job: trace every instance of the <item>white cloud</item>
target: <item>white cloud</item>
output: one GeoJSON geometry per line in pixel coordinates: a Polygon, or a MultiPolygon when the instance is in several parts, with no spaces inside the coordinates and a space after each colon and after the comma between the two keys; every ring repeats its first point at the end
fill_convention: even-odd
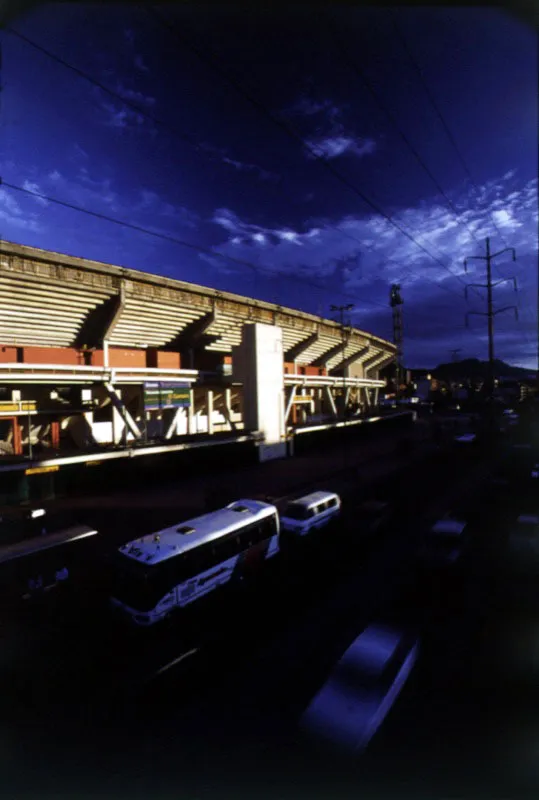
{"type": "Polygon", "coordinates": [[[230,165],[239,171],[252,172],[256,173],[262,180],[271,181],[278,181],[279,177],[278,175],[262,168],[255,164],[243,162],[224,156],[222,158],[222,162],[230,165]]]}
{"type": "Polygon", "coordinates": [[[174,219],[176,223],[192,229],[196,228],[199,218],[195,213],[182,206],[177,206],[163,200],[157,193],[152,190],[142,189],[140,192],[140,200],[134,207],[134,211],[143,211],[156,217],[164,217],[174,219]]]}
{"type": "Polygon", "coordinates": [[[285,111],[285,115],[299,116],[309,118],[318,116],[320,122],[314,135],[309,135],[305,137],[306,146],[305,151],[308,157],[313,157],[313,151],[316,156],[328,159],[333,159],[346,154],[362,157],[372,154],[376,149],[376,143],[371,138],[363,138],[347,130],[340,120],[343,114],[344,108],[339,106],[329,99],[317,100],[304,96],[294,105],[285,111]]]}
{"type": "Polygon", "coordinates": [[[105,126],[119,130],[139,130],[144,126],[145,130],[155,135],[155,127],[151,119],[146,116],[146,112],[141,109],[145,106],[149,108],[155,104],[155,98],[133,89],[126,88],[117,82],[116,92],[128,102],[141,107],[140,112],[119,101],[113,100],[103,94],[102,90],[98,87],[94,87],[93,91],[100,113],[96,120],[105,126]]]}
{"type": "Polygon", "coordinates": [[[492,215],[497,225],[501,227],[512,228],[521,226],[521,223],[520,223],[512,217],[511,213],[504,209],[500,209],[492,211],[492,215]]]}
{"type": "MultiPolygon", "coordinates": [[[[504,246],[489,217],[493,215],[508,244],[517,249],[517,264],[510,264],[510,253],[496,260],[496,269],[505,276],[518,275],[522,301],[533,291],[534,271],[533,264],[537,254],[537,178],[516,188],[502,178],[480,187],[479,202],[470,196],[456,197],[456,207],[462,210],[458,221],[448,209],[436,202],[403,209],[398,215],[399,224],[442,262],[437,263],[385,219],[377,215],[348,215],[334,221],[310,220],[303,226],[259,226],[242,219],[231,209],[217,209],[212,221],[226,232],[226,239],[214,251],[253,263],[264,274],[282,274],[315,281],[331,277],[337,287],[358,295],[358,326],[370,307],[362,304],[361,296],[384,307],[368,314],[374,330],[389,335],[388,286],[395,281],[404,284],[407,334],[411,350],[419,359],[456,341],[455,346],[479,347],[479,356],[485,356],[477,339],[483,333],[478,322],[472,334],[464,328],[464,311],[483,310],[482,301],[472,290],[468,305],[464,299],[464,282],[484,282],[484,262],[470,261],[465,275],[463,263],[466,257],[484,253],[484,237],[490,235],[493,251],[502,250],[504,246]],[[497,195],[503,199],[503,208],[494,208],[497,195]]],[[[509,314],[497,317],[497,339],[500,357],[504,357],[504,335],[517,325],[509,314]]],[[[496,288],[499,307],[516,302],[509,283],[496,288]]],[[[215,262],[216,269],[241,273],[244,268],[222,261],[215,262]]]]}
{"type": "Polygon", "coordinates": [[[134,59],[134,66],[139,70],[143,72],[149,72],[149,69],[144,62],[142,56],[141,56],[137,54],[134,59]]]}
{"type": "MultiPolygon", "coordinates": [[[[41,190],[38,184],[34,182],[28,180],[24,180],[23,184],[23,188],[29,192],[40,194],[41,190]]],[[[37,195],[33,195],[33,200],[39,204],[45,207],[49,205],[49,201],[43,197],[38,197],[37,195]]]]}
{"type": "Polygon", "coordinates": [[[140,105],[146,105],[151,106],[155,104],[155,98],[151,96],[145,95],[142,92],[124,87],[119,83],[116,89],[117,93],[126,99],[140,105]]]}
{"type": "Polygon", "coordinates": [[[62,176],[60,172],[56,169],[51,172],[48,175],[49,180],[55,183],[57,183],[61,181],[62,180],[62,176]]]}
{"type": "Polygon", "coordinates": [[[322,114],[333,121],[342,114],[343,109],[338,106],[332,101],[328,99],[317,101],[304,96],[293,106],[289,110],[290,114],[309,117],[322,114]]]}
{"type": "Polygon", "coordinates": [[[39,233],[44,231],[44,227],[39,223],[39,216],[32,211],[25,211],[21,205],[9,190],[0,186],[0,220],[2,223],[2,234],[8,238],[11,236],[10,229],[17,230],[21,230],[39,233]]]}
{"type": "Polygon", "coordinates": [[[107,102],[103,102],[101,106],[104,116],[104,123],[106,126],[118,129],[124,129],[143,126],[144,120],[144,116],[127,108],[107,102]]]}
{"type": "Polygon", "coordinates": [[[343,135],[329,136],[310,139],[306,141],[309,156],[313,157],[312,149],[317,156],[329,159],[333,159],[348,153],[360,157],[372,154],[376,149],[376,143],[371,139],[360,139],[362,138],[343,135]]]}

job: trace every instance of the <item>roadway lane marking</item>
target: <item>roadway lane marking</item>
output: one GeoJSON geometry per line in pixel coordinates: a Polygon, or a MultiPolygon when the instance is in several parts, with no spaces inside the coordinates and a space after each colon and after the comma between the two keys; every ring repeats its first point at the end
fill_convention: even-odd
{"type": "Polygon", "coordinates": [[[151,681],[159,677],[170,669],[189,657],[199,652],[200,648],[194,648],[181,655],[167,664],[163,666],[150,676],[146,681],[147,682],[151,681]]]}

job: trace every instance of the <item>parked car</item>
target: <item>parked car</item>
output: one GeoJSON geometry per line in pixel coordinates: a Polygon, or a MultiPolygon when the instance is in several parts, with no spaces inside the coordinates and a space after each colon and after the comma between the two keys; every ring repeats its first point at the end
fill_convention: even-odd
{"type": "Polygon", "coordinates": [[[528,514],[522,514],[517,519],[509,535],[509,548],[512,565],[516,567],[520,570],[536,570],[539,566],[539,516],[528,514]]]}
{"type": "Polygon", "coordinates": [[[308,738],[318,743],[324,743],[346,753],[360,752],[365,749],[391,709],[410,674],[418,656],[418,640],[414,637],[388,627],[372,624],[362,633],[345,652],[333,669],[328,679],[309,704],[300,719],[299,727],[308,738]]]}
{"type": "Polygon", "coordinates": [[[465,531],[468,523],[460,520],[447,517],[438,521],[432,526],[418,552],[418,556],[421,566],[429,568],[450,567],[459,561],[464,551],[465,545],[465,531]]]}

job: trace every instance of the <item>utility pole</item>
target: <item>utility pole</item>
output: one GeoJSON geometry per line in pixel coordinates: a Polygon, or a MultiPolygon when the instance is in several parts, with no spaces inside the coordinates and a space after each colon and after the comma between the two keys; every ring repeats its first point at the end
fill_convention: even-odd
{"type": "Polygon", "coordinates": [[[464,260],[464,268],[467,273],[467,262],[472,259],[485,260],[487,267],[487,284],[468,284],[465,288],[465,297],[468,298],[468,289],[472,287],[487,288],[487,312],[481,312],[471,311],[466,313],[466,327],[469,327],[469,315],[473,314],[483,316],[487,316],[488,326],[488,396],[492,397],[494,386],[494,318],[497,314],[513,309],[515,313],[515,317],[518,321],[518,309],[516,305],[504,307],[493,311],[493,296],[492,291],[494,287],[506,282],[512,282],[514,286],[514,291],[517,292],[517,282],[514,276],[510,278],[502,279],[494,283],[492,281],[492,260],[503,253],[510,251],[512,252],[512,260],[516,262],[516,252],[514,248],[509,247],[491,255],[490,248],[490,238],[486,237],[486,256],[471,256],[464,260]]]}
{"type": "Polygon", "coordinates": [[[400,398],[400,387],[403,381],[402,348],[403,335],[402,314],[402,306],[404,302],[400,293],[400,284],[392,284],[390,292],[390,305],[393,311],[393,338],[396,349],[396,397],[400,398]]]}
{"type": "Polygon", "coordinates": [[[346,346],[346,336],[344,318],[344,312],[350,311],[354,308],[354,304],[350,303],[351,304],[339,305],[331,305],[330,307],[331,311],[335,311],[339,313],[342,339],[342,349],[343,371],[343,417],[345,410],[346,382],[346,370],[344,365],[346,346]]]}

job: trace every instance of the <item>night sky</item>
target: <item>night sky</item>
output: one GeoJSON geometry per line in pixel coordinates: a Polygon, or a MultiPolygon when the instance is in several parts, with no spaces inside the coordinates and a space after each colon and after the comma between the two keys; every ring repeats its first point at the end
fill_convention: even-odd
{"type": "Polygon", "coordinates": [[[484,290],[464,298],[464,282],[484,282],[484,262],[472,261],[464,274],[463,257],[484,254],[487,234],[493,251],[515,246],[517,262],[508,253],[495,261],[494,277],[518,277],[519,294],[508,284],[494,290],[498,308],[519,302],[520,321],[510,312],[497,316],[496,357],[534,369],[537,361],[538,144],[537,32],[517,17],[495,9],[402,9],[395,12],[331,7],[291,12],[219,11],[209,7],[158,6],[156,15],[140,6],[50,4],[13,18],[12,29],[112,91],[113,96],[9,31],[3,37],[0,234],[8,240],[137,269],[244,294],[329,317],[331,304],[355,303],[350,320],[359,327],[391,339],[390,283],[402,283],[406,366],[429,367],[450,359],[449,349],[461,348],[460,357],[487,357],[486,318],[471,316],[469,330],[464,325],[465,310],[485,311],[484,290]],[[7,187],[5,182],[159,233],[163,239],[7,187]],[[191,249],[165,237],[193,244],[191,249]]]}

